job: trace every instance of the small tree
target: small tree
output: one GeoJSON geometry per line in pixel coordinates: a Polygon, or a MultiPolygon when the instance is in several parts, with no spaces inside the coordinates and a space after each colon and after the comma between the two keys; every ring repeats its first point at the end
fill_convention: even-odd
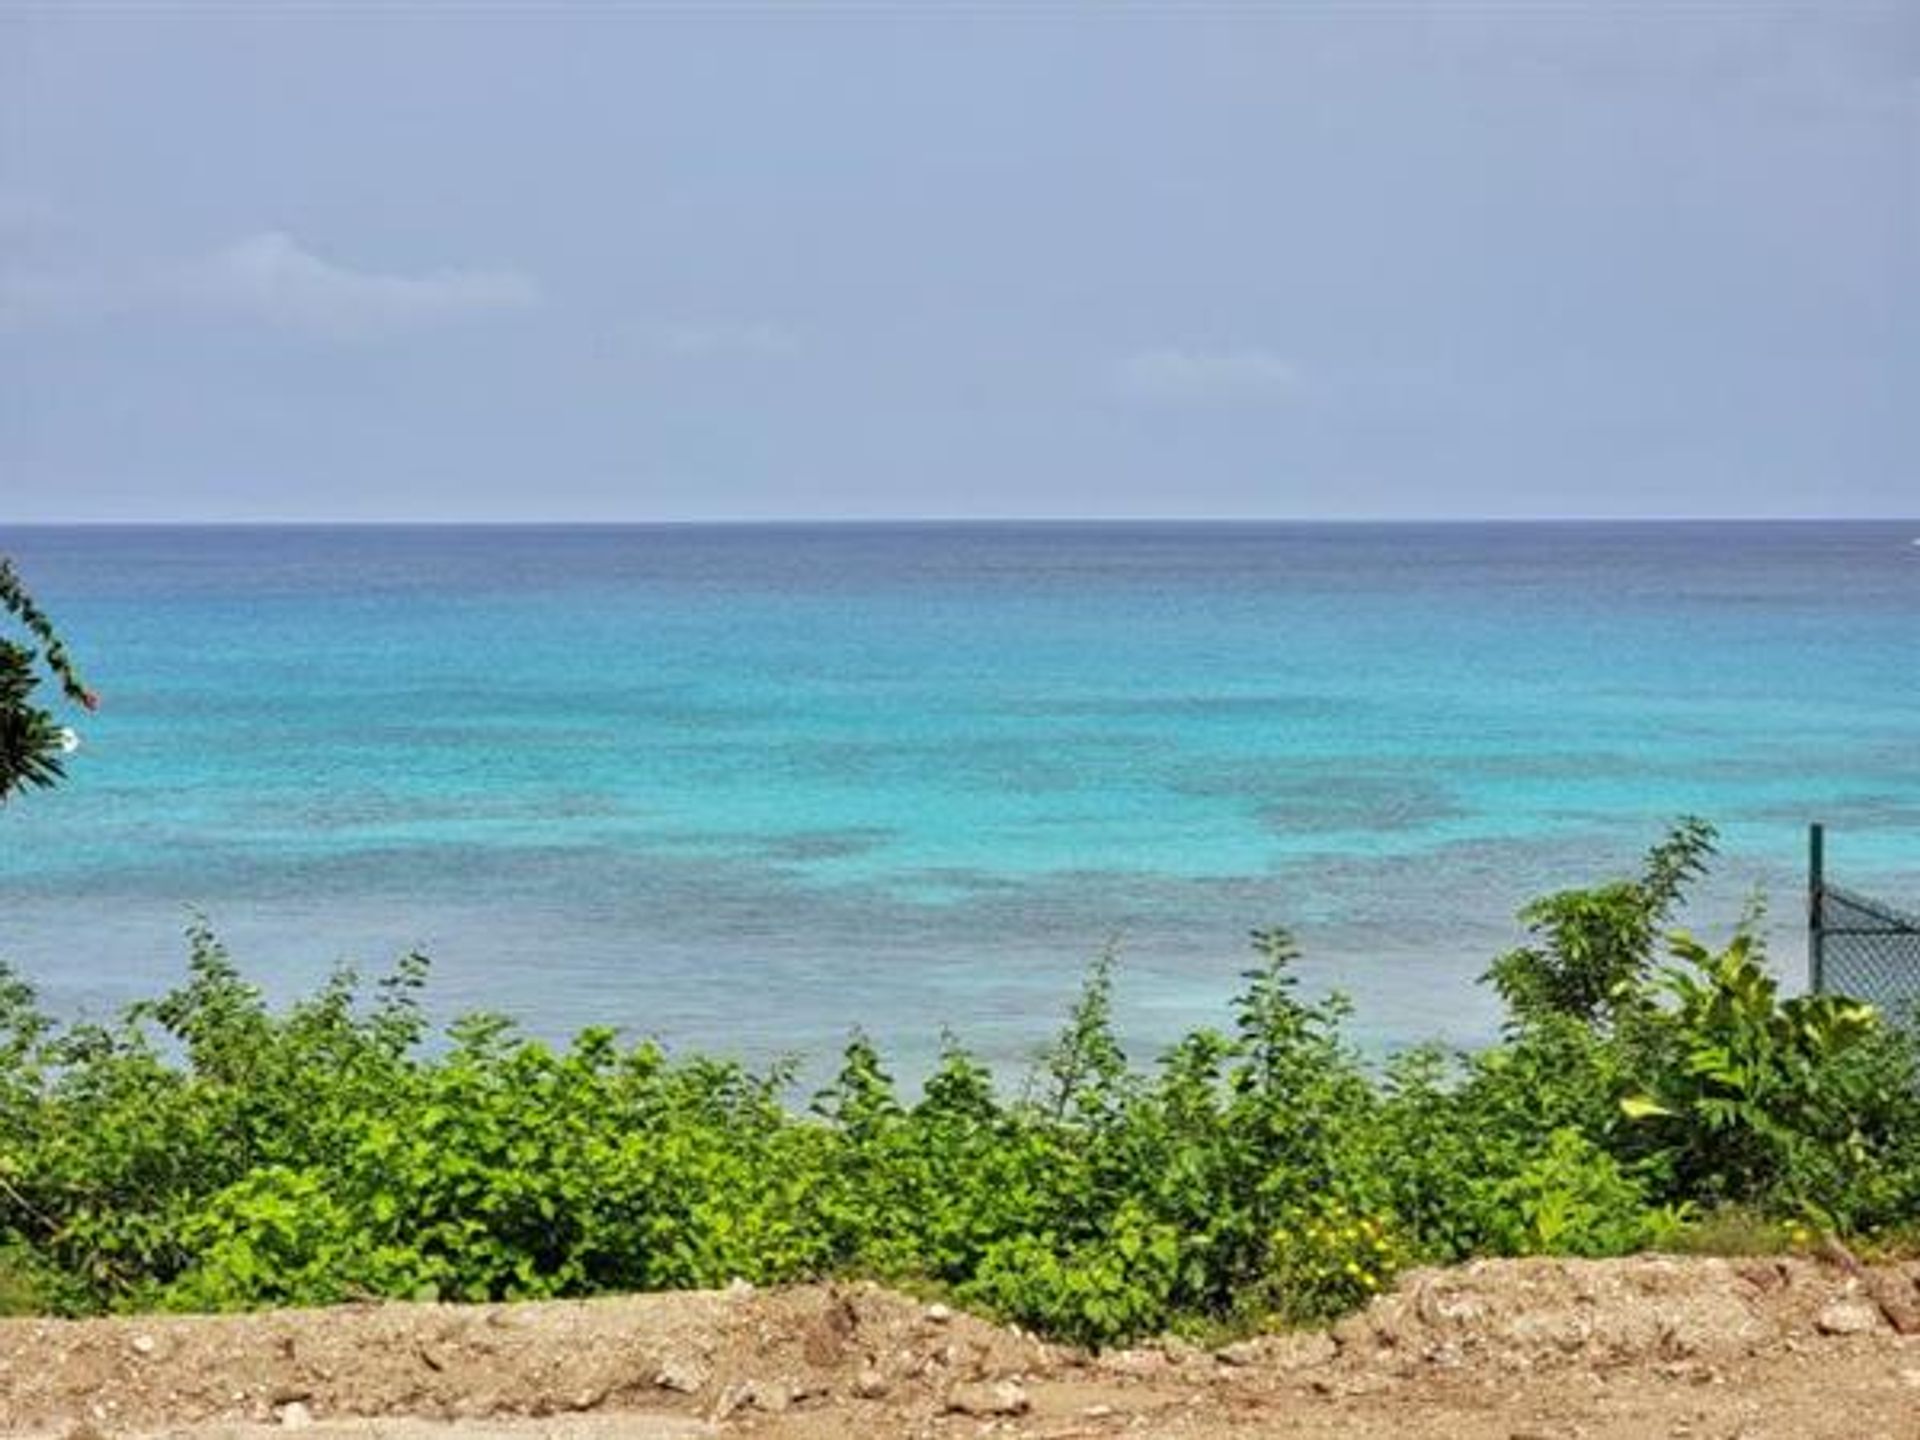
{"type": "Polygon", "coordinates": [[[1496,986],[1514,1022],[1522,1026],[1558,1015],[1593,1027],[1613,1026],[1627,1013],[1649,1003],[1646,985],[1661,933],[1692,881],[1702,875],[1715,851],[1716,831],[1707,821],[1683,816],[1647,855],[1640,877],[1589,888],[1562,891],[1530,904],[1520,914],[1534,941],[1498,958],[1482,978],[1496,986]]]}
{"type": "Polygon", "coordinates": [[[97,697],[81,681],[48,617],[36,605],[8,561],[0,557],[0,617],[14,620],[40,646],[39,650],[0,635],[0,805],[22,789],[52,785],[64,775],[62,757],[74,746],[72,732],[58,724],[50,710],[36,702],[36,692],[43,681],[42,666],[69,700],[91,711],[97,707],[97,697]]]}

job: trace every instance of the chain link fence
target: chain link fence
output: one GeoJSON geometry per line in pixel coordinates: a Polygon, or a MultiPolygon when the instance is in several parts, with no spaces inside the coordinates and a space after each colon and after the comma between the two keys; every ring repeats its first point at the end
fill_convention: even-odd
{"type": "Polygon", "coordinates": [[[1870,1002],[1889,1014],[1909,1021],[1920,1019],[1920,915],[1831,883],[1824,876],[1824,833],[1818,824],[1811,831],[1809,904],[1811,981],[1814,992],[1838,994],[1870,1002]]]}

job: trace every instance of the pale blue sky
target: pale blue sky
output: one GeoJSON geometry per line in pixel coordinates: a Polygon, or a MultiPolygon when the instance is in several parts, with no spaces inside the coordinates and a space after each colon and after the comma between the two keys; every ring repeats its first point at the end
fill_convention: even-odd
{"type": "Polygon", "coordinates": [[[15,7],[0,13],[0,519],[1182,516],[1887,515],[1920,512],[1920,5],[1753,5],[1705,7],[608,7],[15,7]]]}

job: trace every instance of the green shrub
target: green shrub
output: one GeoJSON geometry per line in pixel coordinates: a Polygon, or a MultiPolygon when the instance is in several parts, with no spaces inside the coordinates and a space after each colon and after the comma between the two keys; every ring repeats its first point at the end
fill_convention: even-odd
{"type": "Polygon", "coordinates": [[[1178,1228],[1153,1218],[1139,1202],[1123,1202],[1110,1218],[1109,1233],[1064,1246],[1044,1234],[1013,1235],[989,1247],[975,1276],[957,1289],[961,1297],[1070,1341],[1099,1345],[1169,1328],[1181,1316],[1174,1303],[1181,1270],[1183,1238],[1178,1228]]]}
{"type": "Polygon", "coordinates": [[[1303,1204],[1286,1215],[1271,1235],[1265,1285],[1273,1317],[1285,1324],[1310,1324],[1333,1318],[1362,1304],[1388,1285],[1409,1257],[1391,1218],[1357,1213],[1335,1198],[1303,1204]]]}
{"type": "Polygon", "coordinates": [[[1724,1206],[1698,1214],[1677,1225],[1658,1242],[1657,1248],[1674,1253],[1728,1256],[1773,1256],[1793,1253],[1810,1245],[1814,1233],[1799,1221],[1784,1221],[1747,1206],[1724,1206]]]}
{"type": "Polygon", "coordinates": [[[1570,1255],[1596,1257],[1623,1254],[1647,1244],[1655,1225],[1643,1188],[1623,1171],[1618,1161],[1575,1128],[1562,1128],[1552,1131],[1543,1150],[1511,1174],[1494,1179],[1487,1186],[1491,1213],[1497,1217],[1493,1246],[1498,1253],[1517,1255],[1570,1255]]]}
{"type": "Polygon", "coordinates": [[[1869,1047],[1883,1029],[1873,1007],[1832,995],[1779,998],[1777,982],[1761,967],[1752,937],[1742,934],[1717,954],[1682,934],[1670,941],[1678,964],[1666,970],[1659,987],[1673,1003],[1643,1020],[1641,1060],[1653,1070],[1648,1086],[1622,1100],[1624,1112],[1658,1134],[1659,1162],[1670,1190],[1702,1203],[1774,1202],[1853,1225],[1885,1205],[1870,1198],[1873,1187],[1914,1119],[1912,1045],[1904,1040],[1869,1047]]]}
{"type": "Polygon", "coordinates": [[[34,1260],[16,1247],[0,1250],[0,1317],[32,1315],[49,1308],[48,1301],[36,1274],[34,1260]]]}
{"type": "Polygon", "coordinates": [[[1423,1049],[1371,1068],[1343,1040],[1344,1001],[1300,998],[1287,933],[1261,930],[1227,1029],[1190,1032],[1148,1068],[1130,1063],[1112,1027],[1112,957],[1096,961],[1062,1031],[1022,1090],[1003,1095],[981,1063],[953,1041],[916,1095],[902,1094],[875,1045],[857,1033],[809,1108],[791,1106],[792,1073],[620,1045],[609,1030],[587,1030],[561,1050],[524,1037],[502,1016],[469,1015],[431,1037],[419,1000],[428,965],[410,956],[370,990],[345,972],[286,1010],[269,1008],[204,926],[193,928],[185,983],[108,1025],[53,1023],[22,984],[0,969],[0,1307],[79,1313],[150,1307],[217,1309],[388,1296],[491,1300],[862,1274],[940,1291],[1054,1335],[1100,1345],[1168,1329],[1207,1333],[1320,1320],[1365,1301],[1405,1266],[1489,1254],[1609,1255],[1648,1245],[1741,1247],[1835,1229],[1873,1245],[1896,1245],[1920,1207],[1920,1063],[1912,1034],[1845,1000],[1782,999],[1748,938],[1713,953],[1681,938],[1658,973],[1641,948],[1703,853],[1704,831],[1682,828],[1633,883],[1551,909],[1537,956],[1495,978],[1515,999],[1506,1039],[1473,1055],[1423,1049]]]}
{"type": "Polygon", "coordinates": [[[17,626],[38,648],[12,640],[0,629],[0,807],[22,789],[52,786],[64,776],[63,756],[69,748],[70,735],[36,696],[45,675],[67,700],[92,711],[98,699],[82,682],[48,616],[41,611],[6,558],[0,556],[0,620],[17,626]]]}
{"type": "Polygon", "coordinates": [[[1715,848],[1716,831],[1703,820],[1686,816],[1648,853],[1640,876],[1595,887],[1558,892],[1524,908],[1520,917],[1535,941],[1498,958],[1484,977],[1498,990],[1518,1025],[1557,1015],[1591,1026],[1611,1023],[1638,1008],[1645,1000],[1645,980],[1654,962],[1661,929],[1684,898],[1687,887],[1704,872],[1715,848]]]}

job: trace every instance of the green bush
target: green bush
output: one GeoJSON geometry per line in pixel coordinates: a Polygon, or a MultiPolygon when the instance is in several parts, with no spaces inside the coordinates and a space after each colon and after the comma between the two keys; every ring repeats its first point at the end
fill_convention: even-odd
{"type": "Polygon", "coordinates": [[[1409,1257],[1391,1219],[1357,1213],[1335,1198],[1305,1203],[1287,1214],[1271,1236],[1264,1287],[1270,1297],[1272,1316],[1286,1324],[1304,1324],[1328,1320],[1361,1305],[1388,1284],[1409,1257]]]}
{"type": "Polygon", "coordinates": [[[1518,1025],[1557,1015],[1591,1026],[1609,1024],[1638,1010],[1646,995],[1645,980],[1654,962],[1662,928],[1685,897],[1687,885],[1703,874],[1715,850],[1716,831],[1698,817],[1685,817],[1648,853],[1640,877],[1553,894],[1527,906],[1520,915],[1535,941],[1497,958],[1484,977],[1498,990],[1518,1025]]]}
{"type": "Polygon", "coordinates": [[[1550,1133],[1545,1148],[1512,1173],[1497,1177],[1487,1186],[1496,1231],[1491,1248],[1503,1254],[1603,1256],[1623,1254],[1646,1244],[1660,1229],[1658,1218],[1647,1206],[1644,1188],[1626,1173],[1616,1159],[1575,1128],[1559,1128],[1550,1133]]]}
{"type": "Polygon", "coordinates": [[[1779,998],[1777,982],[1762,968],[1752,937],[1742,934],[1717,954],[1683,935],[1671,941],[1675,959],[1658,986],[1672,1004],[1648,1013],[1641,1026],[1642,1063],[1652,1072],[1645,1089],[1622,1100],[1624,1111],[1655,1132],[1659,1164],[1669,1190],[1709,1204],[1761,1201],[1850,1229],[1895,1217],[1914,1195],[1911,1170],[1886,1161],[1912,1148],[1913,1127],[1920,1121],[1913,1044],[1891,1033],[1871,1006],[1832,995],[1779,998]]]}
{"type": "Polygon", "coordinates": [[[1108,1218],[1108,1233],[1062,1247],[1047,1234],[1015,1234],[987,1248],[975,1276],[958,1287],[959,1296],[1068,1340],[1100,1344],[1165,1329],[1181,1317],[1176,1302],[1184,1240],[1178,1228],[1154,1218],[1142,1203],[1125,1200],[1108,1218]]]}
{"type": "Polygon", "coordinates": [[[41,611],[6,558],[0,556],[0,621],[16,625],[38,648],[8,638],[0,628],[0,807],[21,790],[55,785],[65,773],[62,757],[70,747],[70,735],[36,696],[44,678],[50,678],[66,699],[90,711],[97,706],[97,698],[82,682],[49,618],[41,611]]]}
{"type": "Polygon", "coordinates": [[[1145,1068],[1125,1056],[1112,1024],[1112,960],[1098,960],[1058,1039],[1012,1096],[954,1041],[915,1095],[902,1095],[874,1044],[856,1034],[835,1077],[804,1108],[790,1104],[794,1077],[583,1032],[563,1050],[523,1037],[501,1016],[472,1015],[431,1036],[420,1004],[428,964],[410,956],[370,990],[345,973],[290,1008],[272,1010],[203,926],[192,930],[186,982],[107,1025],[53,1023],[24,984],[0,971],[0,1310],[218,1309],[389,1296],[483,1300],[868,1274],[945,1293],[1052,1334],[1097,1345],[1168,1330],[1214,1333],[1320,1320],[1363,1302],[1408,1265],[1494,1254],[1610,1255],[1649,1245],[1708,1245],[1716,1233],[1804,1238],[1825,1227],[1890,1245],[1920,1210],[1920,1064],[1912,1035],[1846,1000],[1782,999],[1748,938],[1713,953],[1679,936],[1659,969],[1652,923],[1673,905],[1711,833],[1686,827],[1655,853],[1643,878],[1557,897],[1533,948],[1494,977],[1514,1003],[1503,1042],[1468,1056],[1428,1048],[1370,1067],[1343,1040],[1344,1002],[1299,997],[1288,935],[1263,930],[1226,1029],[1193,1031],[1145,1068]]]}

